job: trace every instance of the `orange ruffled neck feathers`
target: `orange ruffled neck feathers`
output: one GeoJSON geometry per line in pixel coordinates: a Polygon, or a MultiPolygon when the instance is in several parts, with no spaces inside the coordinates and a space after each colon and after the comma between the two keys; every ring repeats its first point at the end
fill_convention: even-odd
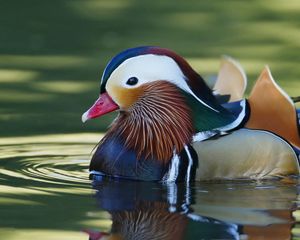
{"type": "Polygon", "coordinates": [[[194,130],[191,117],[191,111],[187,104],[184,96],[179,89],[174,85],[165,81],[158,81],[141,86],[138,99],[127,111],[121,111],[119,115],[112,125],[107,134],[104,138],[112,137],[116,134],[121,136],[124,141],[126,147],[135,151],[139,160],[141,157],[148,158],[155,158],[165,164],[172,158],[174,150],[178,153],[184,148],[184,145],[191,141],[194,130]]]}

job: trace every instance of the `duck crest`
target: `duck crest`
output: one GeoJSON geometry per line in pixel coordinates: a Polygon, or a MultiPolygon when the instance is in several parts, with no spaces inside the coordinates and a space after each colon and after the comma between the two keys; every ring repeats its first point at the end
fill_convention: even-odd
{"type": "Polygon", "coordinates": [[[103,141],[108,138],[119,137],[123,139],[125,147],[129,149],[133,149],[137,155],[137,159],[144,158],[154,158],[166,165],[172,157],[174,150],[179,154],[183,149],[185,144],[190,142],[194,132],[190,109],[187,105],[184,97],[176,86],[166,81],[157,81],[150,84],[146,84],[141,88],[142,93],[137,102],[127,111],[121,111],[119,115],[112,125],[106,136],[104,137],[103,141]]]}

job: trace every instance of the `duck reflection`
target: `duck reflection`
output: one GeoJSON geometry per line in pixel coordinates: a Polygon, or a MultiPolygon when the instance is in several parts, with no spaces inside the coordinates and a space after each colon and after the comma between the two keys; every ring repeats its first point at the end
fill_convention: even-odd
{"type": "Polygon", "coordinates": [[[293,223],[292,212],[295,208],[293,202],[296,198],[296,188],[291,186],[271,186],[265,185],[261,186],[245,184],[209,184],[191,185],[171,183],[173,184],[165,184],[146,182],[120,181],[108,181],[100,180],[95,185],[97,202],[100,208],[110,212],[112,224],[110,233],[87,231],[91,240],[109,240],[162,239],[166,240],[197,239],[256,239],[262,236],[266,239],[290,239],[291,229],[293,223]]]}

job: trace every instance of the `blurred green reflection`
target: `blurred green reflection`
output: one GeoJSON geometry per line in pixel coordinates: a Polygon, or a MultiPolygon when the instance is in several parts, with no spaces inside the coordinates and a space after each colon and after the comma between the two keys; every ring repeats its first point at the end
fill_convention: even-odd
{"type": "Polygon", "coordinates": [[[91,122],[84,126],[80,121],[80,116],[97,97],[99,82],[104,67],[113,55],[126,48],[143,45],[156,45],[173,49],[188,59],[196,70],[204,76],[214,75],[218,71],[220,55],[226,54],[238,59],[245,68],[249,78],[248,92],[265,64],[269,64],[276,80],[290,95],[300,95],[299,68],[299,37],[300,3],[296,0],[291,1],[273,0],[272,2],[256,0],[247,3],[231,0],[224,2],[209,2],[193,0],[188,2],[176,1],[162,1],[154,3],[149,0],[138,1],[134,0],[76,0],[72,1],[66,0],[40,1],[36,0],[22,1],[2,1],[0,11],[0,92],[0,136],[36,135],[62,132],[67,133],[98,131],[104,131],[114,115],[105,116],[101,121],[91,122]]]}

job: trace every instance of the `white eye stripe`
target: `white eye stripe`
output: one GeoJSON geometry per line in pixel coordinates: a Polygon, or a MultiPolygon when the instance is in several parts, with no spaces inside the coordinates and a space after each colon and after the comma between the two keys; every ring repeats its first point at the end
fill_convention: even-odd
{"type": "Polygon", "coordinates": [[[184,76],[180,69],[173,59],[166,56],[147,54],[148,55],[143,55],[127,59],[114,70],[110,77],[108,81],[112,79],[116,80],[121,81],[123,86],[126,87],[126,83],[129,78],[133,76],[139,78],[139,85],[140,85],[158,80],[170,80],[177,85],[184,80],[183,79],[184,76]]]}
{"type": "Polygon", "coordinates": [[[196,99],[204,105],[214,111],[219,112],[207,104],[197,97],[192,91],[185,80],[185,76],[178,65],[171,57],[160,55],[147,54],[130,58],[126,60],[117,67],[112,73],[108,80],[108,81],[120,82],[120,85],[125,88],[133,88],[138,87],[146,83],[155,82],[153,81],[162,80],[169,81],[190,94],[196,99]],[[134,77],[138,78],[138,83],[131,86],[126,83],[129,78],[134,76],[134,77]]]}

